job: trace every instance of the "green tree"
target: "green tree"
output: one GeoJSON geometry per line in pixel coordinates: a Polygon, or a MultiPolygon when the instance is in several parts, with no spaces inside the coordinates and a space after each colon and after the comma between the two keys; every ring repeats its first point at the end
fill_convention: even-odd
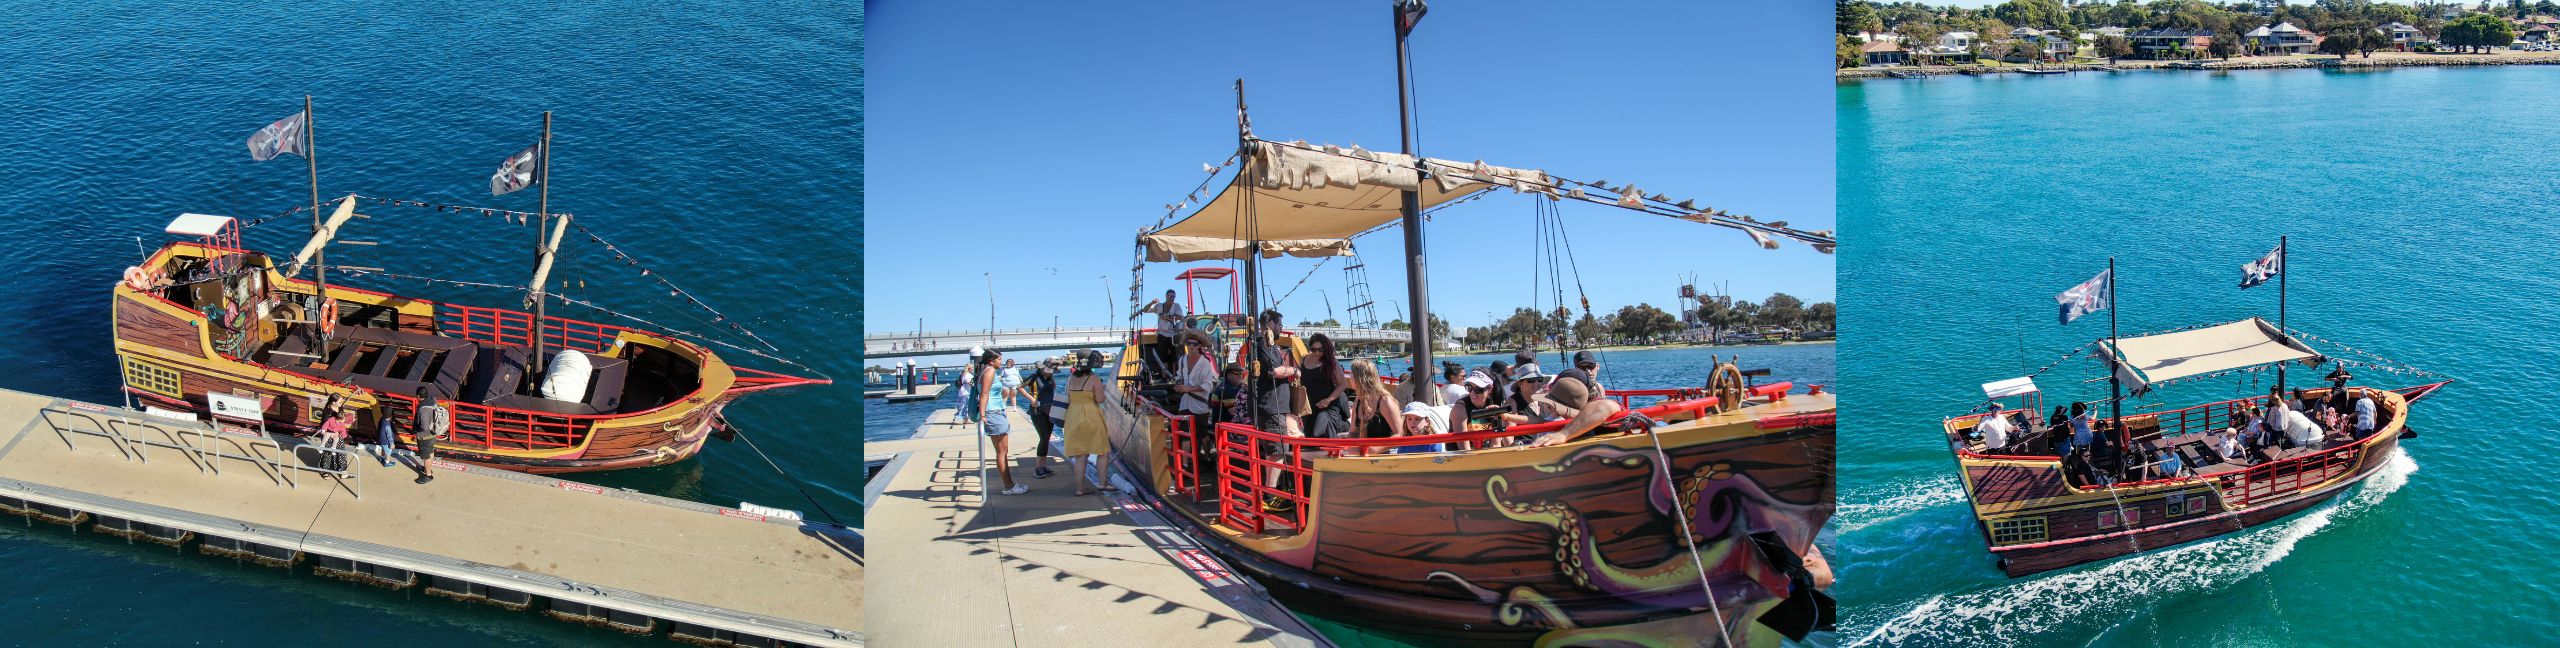
{"type": "Polygon", "coordinates": [[[1836,304],[1832,302],[1818,302],[1806,308],[1808,327],[1815,330],[1837,330],[1836,316],[1837,312],[1836,304]]]}
{"type": "Polygon", "coordinates": [[[1862,64],[1863,56],[1858,40],[1849,36],[1836,36],[1836,67],[1843,69],[1857,67],[1862,64]]]}
{"type": "Polygon", "coordinates": [[[1609,335],[1609,331],[1600,320],[1589,314],[1585,314],[1574,326],[1574,334],[1577,339],[1586,345],[1601,341],[1609,335]]]}
{"type": "Polygon", "coordinates": [[[1902,39],[1900,46],[1907,54],[1912,63],[1916,65],[1923,62],[1921,52],[1934,45],[1945,31],[1935,24],[1923,22],[1910,22],[1899,25],[1896,29],[1902,39]]]}
{"type": "Polygon", "coordinates": [[[2135,51],[2131,39],[2122,36],[2102,35],[2097,38],[2094,44],[2099,55],[2108,59],[2111,64],[2121,57],[2133,55],[2135,51]]]}
{"type": "Polygon", "coordinates": [[[1793,328],[1801,328],[1805,317],[1804,303],[1798,298],[1782,293],[1775,293],[1763,300],[1760,314],[1763,324],[1793,328]]]}
{"type": "Polygon", "coordinates": [[[2241,45],[2240,37],[2232,32],[2225,31],[2216,33],[2212,38],[2208,46],[2208,53],[2218,58],[2226,60],[2238,52],[2241,45]]]}
{"type": "Polygon", "coordinates": [[[1381,328],[1387,330],[1402,330],[1409,331],[1412,326],[1399,318],[1391,320],[1381,325],[1381,328]]]}
{"type": "Polygon", "coordinates": [[[2512,25],[2490,14],[2481,13],[2464,16],[2448,23],[2442,30],[2440,38],[2444,44],[2464,48],[2470,51],[2479,51],[2483,49],[2505,47],[2515,40],[2516,35],[2512,25]]]}
{"type": "Polygon", "coordinates": [[[2370,59],[2370,52],[2388,43],[2388,37],[2379,32],[2371,23],[2358,19],[2334,19],[2325,24],[2322,33],[2323,39],[2317,49],[2320,53],[2337,55],[2344,59],[2348,54],[2361,53],[2370,59]]]}
{"type": "Polygon", "coordinates": [[[2015,25],[2042,28],[2050,28],[2067,25],[2069,21],[2062,3],[2058,0],[2010,0],[1991,9],[1992,16],[2002,21],[2015,25]]]}
{"type": "Polygon", "coordinates": [[[1866,0],[1835,0],[1836,34],[1844,36],[1854,35],[1862,31],[1881,31],[1882,24],[1877,15],[1874,5],[1866,0]]]}

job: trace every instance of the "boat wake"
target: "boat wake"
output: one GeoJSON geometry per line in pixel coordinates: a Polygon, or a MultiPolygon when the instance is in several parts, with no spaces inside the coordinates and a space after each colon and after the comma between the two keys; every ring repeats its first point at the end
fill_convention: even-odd
{"type": "Polygon", "coordinates": [[[1849,533],[1880,523],[1891,521],[1921,510],[1964,502],[1964,491],[1955,476],[1942,474],[1930,481],[1889,485],[1885,488],[1873,489],[1848,497],[1842,497],[1833,519],[1839,533],[1849,533]]]}
{"type": "MultiPolygon", "coordinates": [[[[2216,591],[2258,573],[2284,558],[2302,541],[2340,517],[2369,509],[2406,484],[2419,465],[2404,453],[2397,453],[2359,486],[2356,492],[2281,523],[2207,541],[1960,594],[1932,596],[1909,606],[1848,645],[1857,646],[1954,645],[2017,645],[2049,642],[2041,634],[2068,627],[2120,622],[2124,610],[2142,609],[2171,596],[2216,591]]],[[[1844,629],[1866,625],[1853,612],[1844,629]]]]}

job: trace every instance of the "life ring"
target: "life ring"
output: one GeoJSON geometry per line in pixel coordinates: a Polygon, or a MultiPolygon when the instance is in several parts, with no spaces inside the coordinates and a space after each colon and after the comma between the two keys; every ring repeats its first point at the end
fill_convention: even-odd
{"type": "Polygon", "coordinates": [[[1718,363],[1712,372],[1706,384],[1706,394],[1715,397],[1717,401],[1713,409],[1719,413],[1733,410],[1741,406],[1747,394],[1747,390],[1742,373],[1734,363],[1718,363]]]}
{"type": "Polygon", "coordinates": [[[321,297],[320,315],[316,318],[319,329],[323,335],[333,335],[338,324],[338,314],[336,301],[325,297],[321,297]]]}
{"type": "Polygon", "coordinates": [[[150,290],[154,281],[151,273],[138,266],[130,266],[123,271],[122,281],[129,287],[135,290],[150,290]]]}

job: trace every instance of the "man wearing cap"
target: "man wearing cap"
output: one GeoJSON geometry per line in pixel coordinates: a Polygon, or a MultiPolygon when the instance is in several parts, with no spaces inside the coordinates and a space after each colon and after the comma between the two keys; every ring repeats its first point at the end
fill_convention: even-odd
{"type": "Polygon", "coordinates": [[[1580,382],[1592,398],[1605,398],[1606,391],[1596,379],[1599,366],[1593,353],[1587,350],[1576,352],[1573,357],[1573,367],[1557,374],[1556,381],[1561,382],[1568,379],[1580,382]]]}
{"type": "Polygon", "coordinates": [[[1572,411],[1571,420],[1559,430],[1539,435],[1530,444],[1531,448],[1564,444],[1588,434],[1611,419],[1620,409],[1617,403],[1599,396],[1581,380],[1562,379],[1561,375],[1547,389],[1548,398],[1563,409],[1572,411]]]}
{"type": "Polygon", "coordinates": [[[1038,437],[1033,475],[1037,478],[1048,478],[1055,473],[1049,468],[1051,440],[1056,430],[1063,425],[1064,414],[1057,401],[1064,396],[1057,387],[1055,374],[1059,364],[1055,359],[1044,359],[1035,367],[1026,384],[1030,399],[1029,414],[1038,437]]]}
{"type": "Polygon", "coordinates": [[[1986,452],[2000,455],[2002,450],[2008,446],[2015,429],[2013,424],[2009,421],[2003,408],[1999,403],[1991,403],[1989,414],[1978,422],[1974,429],[1983,441],[1986,452]]]}

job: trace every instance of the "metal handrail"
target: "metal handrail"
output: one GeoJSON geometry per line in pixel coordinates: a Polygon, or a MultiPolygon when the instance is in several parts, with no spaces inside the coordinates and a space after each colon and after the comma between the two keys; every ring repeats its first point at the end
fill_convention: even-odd
{"type": "Polygon", "coordinates": [[[332,476],[354,496],[361,501],[360,473],[355,470],[357,451],[302,443],[292,447],[293,461],[286,461],[268,455],[260,450],[286,451],[284,445],[269,437],[234,438],[240,435],[194,426],[168,426],[158,421],[142,420],[101,408],[93,412],[57,406],[39,409],[40,418],[71,448],[77,448],[70,435],[77,434],[107,438],[126,460],[148,463],[143,447],[155,447],[179,451],[201,472],[221,473],[219,459],[249,462],[272,481],[298,490],[297,470],[332,476]],[[301,452],[307,449],[326,457],[333,454],[345,457],[347,468],[334,470],[301,462],[301,452]],[[167,441],[154,441],[142,434],[125,434],[126,426],[159,432],[167,441]],[[84,430],[63,421],[87,420],[91,429],[84,430]],[[218,446],[227,441],[238,453],[225,452],[218,446]],[[102,422],[98,415],[111,416],[102,422]],[[180,437],[193,437],[193,442],[180,437]]]}

